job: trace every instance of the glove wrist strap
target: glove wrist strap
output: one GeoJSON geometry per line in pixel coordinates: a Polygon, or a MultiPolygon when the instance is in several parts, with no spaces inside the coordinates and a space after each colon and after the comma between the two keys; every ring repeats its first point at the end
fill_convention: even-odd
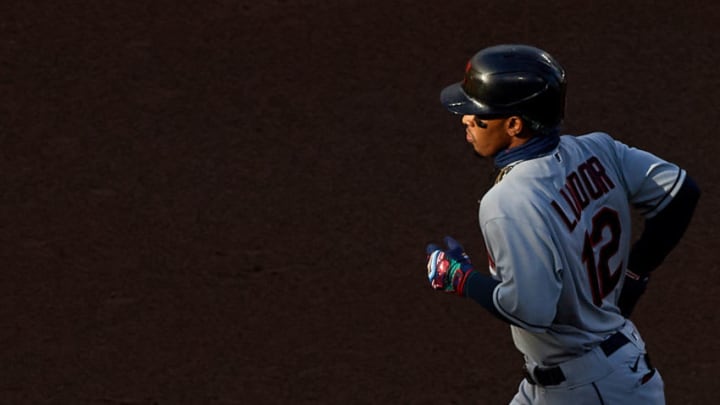
{"type": "Polygon", "coordinates": [[[457,295],[462,296],[460,297],[465,297],[465,286],[466,282],[470,276],[470,275],[474,273],[475,271],[476,270],[472,269],[463,274],[463,276],[457,286],[456,291],[457,295]]]}

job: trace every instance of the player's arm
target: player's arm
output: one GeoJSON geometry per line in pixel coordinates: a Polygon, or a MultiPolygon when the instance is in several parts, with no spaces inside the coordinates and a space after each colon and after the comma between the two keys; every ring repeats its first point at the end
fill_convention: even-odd
{"type": "Polygon", "coordinates": [[[492,303],[496,311],[516,325],[526,330],[538,333],[545,332],[552,324],[557,314],[557,305],[562,287],[561,273],[556,264],[557,258],[551,234],[545,227],[540,212],[525,210],[524,215],[530,219],[523,221],[507,216],[492,218],[481,218],[484,239],[486,243],[488,254],[492,259],[493,269],[500,282],[492,291],[492,303]]]}
{"type": "Polygon", "coordinates": [[[618,302],[618,306],[625,317],[630,315],[639,298],[645,291],[651,272],[659,266],[682,237],[689,223],[700,195],[699,188],[686,172],[676,165],[666,161],[646,151],[629,146],[614,140],[605,134],[597,134],[596,138],[600,144],[598,150],[612,150],[630,202],[645,218],[644,230],[639,239],[632,247],[628,263],[628,270],[618,302]]]}
{"type": "Polygon", "coordinates": [[[556,314],[556,306],[561,288],[561,282],[555,270],[553,256],[548,247],[551,243],[547,234],[539,231],[540,227],[514,223],[506,218],[499,218],[485,222],[483,230],[489,253],[493,257],[496,269],[500,269],[497,280],[474,270],[462,247],[454,239],[446,237],[447,250],[432,244],[428,246],[428,277],[433,288],[473,299],[496,317],[508,323],[536,332],[543,332],[550,326],[556,314]],[[526,232],[512,231],[525,228],[526,232]]]}
{"type": "Polygon", "coordinates": [[[677,244],[685,232],[690,222],[701,193],[699,188],[692,178],[681,171],[678,175],[682,182],[680,188],[670,202],[655,215],[645,220],[643,232],[631,249],[628,265],[628,273],[619,300],[618,305],[623,315],[629,317],[641,295],[645,292],[650,275],[664,260],[677,244]]]}
{"type": "Polygon", "coordinates": [[[496,280],[489,276],[475,271],[469,278],[466,283],[464,294],[465,296],[474,300],[497,318],[505,322],[518,326],[518,325],[509,318],[499,312],[495,304],[493,298],[494,292],[500,281],[496,280]]]}

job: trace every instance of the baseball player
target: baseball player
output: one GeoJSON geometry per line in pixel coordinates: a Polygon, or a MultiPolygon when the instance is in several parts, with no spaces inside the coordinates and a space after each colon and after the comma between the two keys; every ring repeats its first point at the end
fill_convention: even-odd
{"type": "Polygon", "coordinates": [[[511,404],[573,404],[664,404],[663,378],[652,365],[640,333],[628,318],[647,285],[651,274],[676,245],[689,224],[701,191],[685,170],[650,153],[626,145],[599,131],[579,136],[560,135],[559,128],[565,114],[566,72],[549,53],[528,45],[498,45],[481,50],[467,62],[463,81],[444,88],[440,101],[449,111],[462,116],[466,138],[478,155],[492,158],[498,172],[495,183],[480,201],[479,221],[489,260],[489,275],[476,270],[460,243],[447,236],[443,247],[431,243],[426,249],[428,277],[432,288],[472,299],[509,325],[514,343],[525,359],[525,375],[511,404]],[[631,208],[644,215],[644,229],[636,243],[631,242],[631,208]]]}

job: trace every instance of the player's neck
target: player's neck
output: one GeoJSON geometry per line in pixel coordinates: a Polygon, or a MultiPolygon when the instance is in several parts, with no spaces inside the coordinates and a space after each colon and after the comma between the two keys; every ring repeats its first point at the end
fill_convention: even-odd
{"type": "Polygon", "coordinates": [[[496,168],[501,168],[520,160],[527,160],[543,156],[555,149],[558,144],[560,139],[558,134],[542,135],[532,137],[528,141],[521,145],[516,147],[505,149],[494,156],[494,164],[496,168]]]}

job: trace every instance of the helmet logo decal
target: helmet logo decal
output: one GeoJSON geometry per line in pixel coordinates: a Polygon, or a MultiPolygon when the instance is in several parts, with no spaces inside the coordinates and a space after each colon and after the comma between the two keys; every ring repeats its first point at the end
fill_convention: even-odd
{"type": "Polygon", "coordinates": [[[462,87],[466,89],[467,89],[467,85],[469,84],[470,78],[470,72],[472,67],[471,60],[468,60],[466,64],[464,78],[463,77],[462,87]]]}

